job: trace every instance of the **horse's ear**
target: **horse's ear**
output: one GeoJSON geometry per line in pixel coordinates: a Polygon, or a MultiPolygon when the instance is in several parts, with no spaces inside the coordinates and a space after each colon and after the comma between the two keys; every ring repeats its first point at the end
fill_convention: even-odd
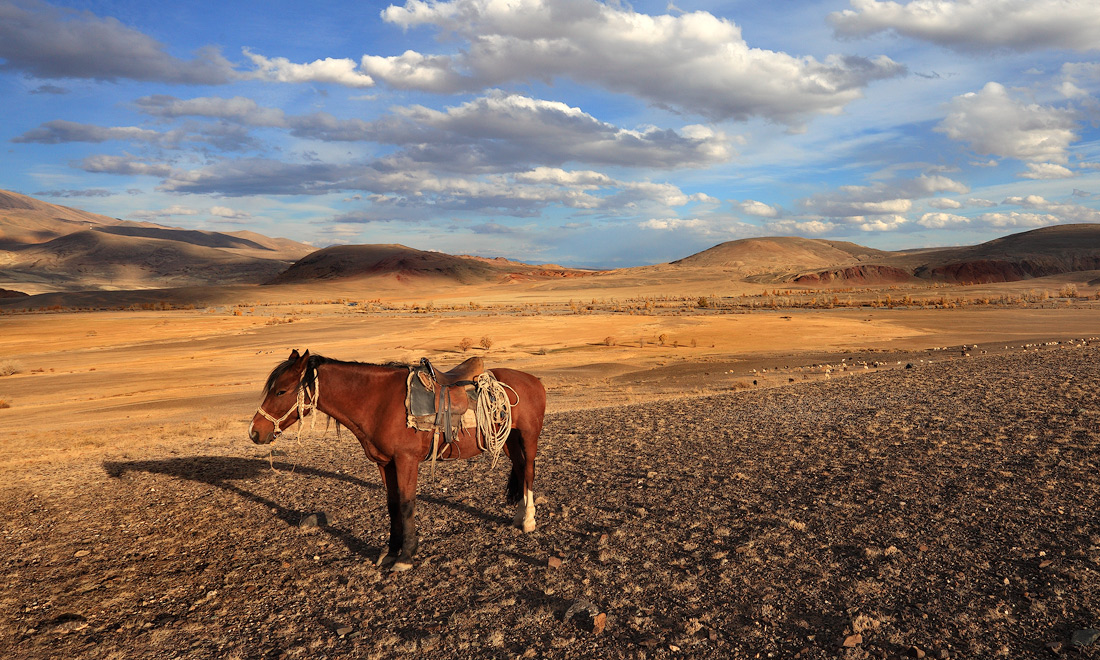
{"type": "Polygon", "coordinates": [[[300,356],[297,349],[293,349],[288,358],[287,361],[294,362],[298,360],[300,356]]]}
{"type": "Polygon", "coordinates": [[[307,359],[311,356],[310,355],[308,348],[302,356],[301,355],[301,360],[304,361],[309,360],[307,359]]]}

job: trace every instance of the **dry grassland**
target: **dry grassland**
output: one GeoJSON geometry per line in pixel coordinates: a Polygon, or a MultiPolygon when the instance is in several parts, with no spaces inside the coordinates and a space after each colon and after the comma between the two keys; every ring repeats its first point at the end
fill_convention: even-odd
{"type": "MultiPolygon", "coordinates": [[[[457,657],[902,657],[917,646],[931,657],[1043,657],[1078,628],[1099,628],[1096,447],[1100,439],[1100,349],[1084,340],[1100,335],[1096,300],[1042,301],[1027,305],[724,309],[685,296],[629,309],[590,290],[573,300],[429,300],[243,305],[199,309],[20,314],[0,316],[0,385],[0,499],[8,514],[1,525],[0,654],[6,657],[457,657]],[[436,483],[422,484],[422,564],[408,575],[391,577],[372,568],[387,524],[377,475],[350,436],[283,440],[272,472],[266,449],[249,445],[244,434],[265,375],[293,348],[373,362],[414,361],[426,355],[445,367],[471,354],[540,375],[549,389],[550,414],[539,461],[540,529],[528,537],[512,534],[502,500],[505,474],[481,461],[446,466],[436,483]],[[300,519],[319,510],[330,519],[321,529],[299,530],[300,519]]],[[[973,295],[1025,294],[991,285],[973,295]]]]}

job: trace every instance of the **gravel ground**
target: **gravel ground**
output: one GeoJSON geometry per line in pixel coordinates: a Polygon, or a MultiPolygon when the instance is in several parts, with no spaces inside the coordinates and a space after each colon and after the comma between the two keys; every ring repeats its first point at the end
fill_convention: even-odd
{"type": "Polygon", "coordinates": [[[1100,642],[1077,648],[1069,643],[1076,630],[1100,628],[1100,527],[1094,503],[1100,488],[1100,346],[1078,347],[985,356],[823,382],[549,416],[537,466],[538,530],[526,536],[509,527],[512,511],[502,503],[506,470],[483,459],[441,466],[433,483],[422,469],[419,508],[421,547],[415,570],[393,576],[374,567],[388,529],[380,479],[349,435],[284,442],[273,466],[243,437],[228,449],[155,451],[100,462],[56,466],[51,488],[4,487],[0,548],[0,658],[341,658],[345,657],[638,658],[690,657],[789,658],[1005,658],[1100,657],[1100,642]],[[324,513],[319,527],[300,525],[312,513],[324,513]]]}

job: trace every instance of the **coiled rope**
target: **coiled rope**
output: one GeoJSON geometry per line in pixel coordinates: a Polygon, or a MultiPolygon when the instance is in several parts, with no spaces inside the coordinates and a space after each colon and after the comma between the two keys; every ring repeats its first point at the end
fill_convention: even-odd
{"type": "Polygon", "coordinates": [[[497,380],[490,372],[486,371],[475,378],[478,391],[475,413],[477,428],[482,445],[481,449],[491,456],[491,468],[495,468],[497,462],[511,430],[511,407],[519,404],[519,396],[513,388],[497,380]],[[506,389],[515,394],[515,403],[510,401],[506,389]]]}

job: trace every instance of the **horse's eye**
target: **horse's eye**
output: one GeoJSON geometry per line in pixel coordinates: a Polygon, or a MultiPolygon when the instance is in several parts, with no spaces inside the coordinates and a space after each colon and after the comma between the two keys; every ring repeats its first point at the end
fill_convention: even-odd
{"type": "Polygon", "coordinates": [[[284,394],[288,391],[286,390],[279,390],[276,395],[279,396],[285,395],[284,394]]]}

